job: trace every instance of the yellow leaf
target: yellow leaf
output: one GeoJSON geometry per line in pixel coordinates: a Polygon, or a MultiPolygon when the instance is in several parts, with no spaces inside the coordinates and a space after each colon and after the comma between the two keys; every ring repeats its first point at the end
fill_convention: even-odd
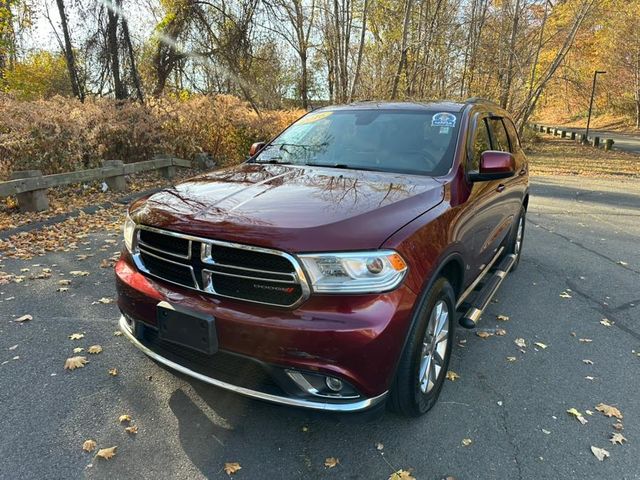
{"type": "Polygon", "coordinates": [[[611,438],[609,440],[613,445],[617,444],[622,445],[623,443],[627,441],[627,439],[621,434],[616,432],[611,434],[611,438]]]}
{"type": "Polygon", "coordinates": [[[618,422],[613,425],[613,428],[618,431],[622,431],[624,428],[623,424],[620,422],[618,422]]]}
{"type": "Polygon", "coordinates": [[[462,441],[462,445],[465,446],[469,446],[473,443],[472,439],[468,438],[464,438],[462,441]]]}
{"type": "Polygon", "coordinates": [[[33,319],[32,315],[26,314],[14,320],[14,322],[20,323],[32,320],[33,319]]]}
{"type": "Polygon", "coordinates": [[[103,297],[99,299],[98,302],[102,304],[109,304],[113,302],[113,298],[103,297]]]}
{"type": "Polygon", "coordinates": [[[124,414],[119,416],[119,422],[121,423],[126,422],[130,422],[131,420],[131,416],[127,414],[124,414]]]}
{"type": "Polygon", "coordinates": [[[108,370],[109,375],[113,376],[117,376],[118,375],[118,371],[117,368],[112,368],[108,370]]]}
{"type": "Polygon", "coordinates": [[[115,336],[121,336],[123,335],[122,331],[118,331],[120,330],[116,331],[112,334],[115,336]]]}
{"type": "Polygon", "coordinates": [[[102,348],[100,345],[93,345],[89,347],[87,351],[90,354],[97,354],[101,353],[103,349],[102,348]]]}
{"type": "Polygon", "coordinates": [[[525,339],[521,338],[516,338],[514,342],[518,347],[522,348],[526,348],[526,343],[525,339]]]}
{"type": "Polygon", "coordinates": [[[583,425],[589,422],[583,417],[583,416],[578,410],[574,408],[571,408],[567,410],[567,414],[568,413],[572,415],[583,425]]]}
{"type": "Polygon", "coordinates": [[[502,321],[507,321],[511,318],[509,316],[503,315],[497,315],[497,320],[502,321]]]}
{"type": "Polygon", "coordinates": [[[613,322],[605,318],[604,318],[599,322],[604,326],[609,327],[613,325],[613,322]]]}
{"type": "Polygon", "coordinates": [[[71,270],[70,275],[75,276],[88,276],[89,274],[89,272],[87,271],[72,271],[71,270]]]}
{"type": "Polygon", "coordinates": [[[234,474],[242,468],[239,463],[235,462],[231,462],[233,463],[225,463],[224,467],[224,471],[229,475],[233,475],[234,474]]]}
{"type": "Polygon", "coordinates": [[[541,342],[535,342],[535,345],[540,348],[542,349],[546,349],[547,347],[547,345],[541,342]]]}
{"type": "Polygon", "coordinates": [[[115,455],[115,453],[117,446],[113,446],[113,447],[106,448],[98,450],[96,457],[99,457],[107,460],[113,458],[115,455]]]}
{"type": "Polygon", "coordinates": [[[572,298],[572,296],[568,293],[565,291],[563,291],[560,295],[561,298],[572,298]]]}
{"type": "Polygon", "coordinates": [[[62,286],[67,286],[71,284],[71,280],[65,279],[63,279],[58,281],[58,284],[62,286]]]}
{"type": "Polygon", "coordinates": [[[66,359],[64,366],[64,369],[75,370],[73,369],[79,368],[83,368],[88,362],[87,358],[83,356],[74,356],[76,357],[71,357],[66,359]]]}
{"type": "Polygon", "coordinates": [[[402,469],[398,470],[390,475],[389,480],[417,480],[412,476],[410,472],[402,469]]]}
{"type": "Polygon", "coordinates": [[[84,338],[84,334],[80,333],[74,333],[70,335],[69,336],[68,338],[72,340],[78,340],[84,338]]]}
{"type": "Polygon", "coordinates": [[[607,450],[593,446],[591,446],[591,450],[594,455],[599,461],[603,461],[605,458],[610,457],[610,453],[607,450]]]}
{"type": "Polygon", "coordinates": [[[485,331],[477,331],[476,334],[479,337],[485,339],[493,335],[492,333],[485,331]]]}
{"type": "Polygon", "coordinates": [[[125,430],[128,433],[133,434],[137,434],[138,432],[138,427],[134,425],[132,426],[126,427],[125,430]]]}
{"type": "Polygon", "coordinates": [[[80,347],[77,347],[73,349],[73,353],[80,353],[85,350],[83,349],[85,348],[80,347]]]}
{"type": "Polygon", "coordinates": [[[89,452],[93,451],[96,447],[97,445],[95,441],[93,440],[86,440],[83,444],[82,448],[85,452],[89,452]]]}
{"type": "Polygon", "coordinates": [[[326,468],[332,468],[336,467],[339,463],[339,459],[334,457],[328,457],[327,459],[326,457],[324,464],[326,468]]]}
{"type": "Polygon", "coordinates": [[[619,419],[623,419],[623,416],[619,409],[615,407],[606,404],[600,403],[594,408],[598,411],[604,414],[605,416],[610,417],[615,417],[619,419]]]}
{"type": "Polygon", "coordinates": [[[455,381],[461,377],[455,372],[450,370],[446,372],[446,378],[451,381],[455,381]]]}
{"type": "Polygon", "coordinates": [[[514,362],[518,359],[515,358],[517,357],[510,356],[506,357],[507,361],[510,362],[514,362]]]}
{"type": "Polygon", "coordinates": [[[497,328],[496,331],[496,335],[499,336],[505,336],[507,334],[506,330],[501,328],[497,328]]]}

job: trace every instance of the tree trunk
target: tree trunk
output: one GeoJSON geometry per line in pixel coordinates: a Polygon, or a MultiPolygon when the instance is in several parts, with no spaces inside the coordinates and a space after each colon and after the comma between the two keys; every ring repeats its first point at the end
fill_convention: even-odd
{"type": "Polygon", "coordinates": [[[82,103],[84,100],[84,92],[80,83],[71,42],[63,0],[56,0],[62,26],[65,45],[64,51],[66,63],[74,96],[76,96],[82,103]]]}
{"type": "Polygon", "coordinates": [[[397,95],[398,86],[402,70],[406,64],[408,47],[407,44],[409,25],[411,10],[411,4],[412,0],[406,0],[403,24],[401,50],[401,54],[397,69],[393,81],[391,96],[392,101],[397,95]]]}
{"type": "Polygon", "coordinates": [[[107,11],[108,15],[107,30],[107,48],[114,87],[115,98],[119,100],[124,99],[127,97],[126,89],[120,77],[120,67],[118,43],[117,32],[118,18],[119,18],[118,14],[108,7],[107,11]]]}
{"type": "Polygon", "coordinates": [[[505,75],[500,102],[502,108],[507,109],[509,102],[513,77],[513,73],[515,57],[515,52],[520,16],[520,0],[516,0],[513,14],[511,34],[509,45],[507,68],[505,75]]]}
{"type": "Polygon", "coordinates": [[[357,86],[359,79],[362,60],[364,48],[366,32],[367,13],[368,7],[368,0],[364,0],[363,8],[362,21],[362,26],[359,45],[357,59],[356,64],[356,68],[352,84],[348,101],[351,102],[355,96],[357,90],[357,86]]]}
{"type": "Polygon", "coordinates": [[[140,102],[144,102],[144,99],[139,76],[135,60],[135,56],[129,33],[127,18],[122,17],[122,25],[123,35],[126,46],[128,53],[131,70],[132,77],[137,97],[140,102]]]}

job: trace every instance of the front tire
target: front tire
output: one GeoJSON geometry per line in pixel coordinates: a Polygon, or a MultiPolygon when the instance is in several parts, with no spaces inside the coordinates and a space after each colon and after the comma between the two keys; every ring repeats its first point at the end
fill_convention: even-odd
{"type": "Polygon", "coordinates": [[[404,415],[417,417],[431,409],[436,402],[443,386],[451,355],[455,322],[455,294],[447,279],[440,277],[427,292],[419,309],[404,350],[390,391],[389,408],[404,415]]]}

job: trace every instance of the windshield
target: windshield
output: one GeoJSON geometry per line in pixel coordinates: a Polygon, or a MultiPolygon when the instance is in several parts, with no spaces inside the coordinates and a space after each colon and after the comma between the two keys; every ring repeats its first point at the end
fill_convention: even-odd
{"type": "Polygon", "coordinates": [[[253,161],[301,165],[310,165],[439,176],[446,174],[451,168],[459,125],[458,114],[448,112],[405,110],[359,110],[322,111],[308,114],[292,125],[256,156],[253,161]]]}

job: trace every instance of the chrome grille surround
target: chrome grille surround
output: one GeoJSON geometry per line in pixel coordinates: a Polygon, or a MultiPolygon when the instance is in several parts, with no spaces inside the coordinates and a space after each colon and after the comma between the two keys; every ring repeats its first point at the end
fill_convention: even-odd
{"type": "Polygon", "coordinates": [[[223,241],[209,239],[138,224],[135,231],[132,252],[132,257],[137,268],[146,275],[186,288],[216,296],[254,303],[284,308],[292,308],[296,307],[309,298],[311,291],[305,275],[300,263],[293,255],[278,250],[223,241]],[[213,274],[233,277],[243,280],[251,280],[279,284],[293,288],[300,288],[300,294],[292,304],[273,303],[220,293],[214,287],[212,278],[213,274]],[[233,249],[240,251],[271,255],[286,260],[291,267],[291,271],[287,272],[257,269],[245,266],[218,263],[212,257],[212,249],[217,246],[233,249]],[[144,263],[142,256],[147,255],[164,262],[189,269],[193,283],[189,285],[166,278],[151,271],[144,263]],[[188,241],[188,254],[184,255],[164,250],[140,240],[140,231],[147,231],[188,241]],[[194,260],[200,264],[200,274],[199,276],[193,266],[194,260]],[[200,250],[199,258],[195,260],[194,249],[196,244],[200,250]]]}

